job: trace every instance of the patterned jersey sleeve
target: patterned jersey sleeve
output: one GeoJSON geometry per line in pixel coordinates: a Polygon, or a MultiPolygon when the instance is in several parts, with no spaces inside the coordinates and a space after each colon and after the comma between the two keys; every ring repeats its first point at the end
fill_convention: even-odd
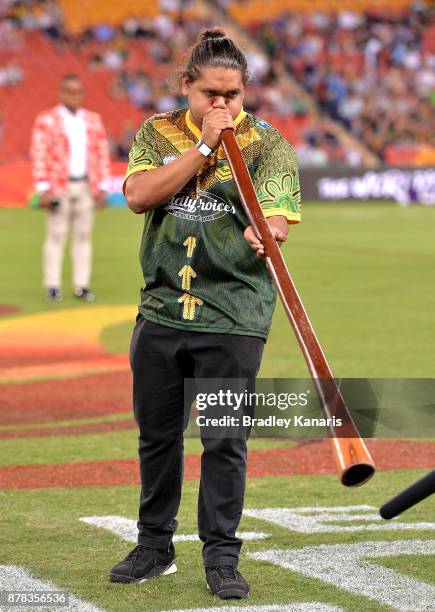
{"type": "Polygon", "coordinates": [[[296,156],[293,148],[275,128],[269,128],[263,138],[263,150],[261,162],[254,175],[253,182],[258,199],[266,217],[277,215],[284,215],[290,224],[300,223],[301,219],[301,202],[299,176],[296,156]]]}
{"type": "Polygon", "coordinates": [[[124,183],[124,188],[126,179],[131,175],[136,172],[157,168],[162,165],[162,159],[157,147],[156,136],[156,131],[153,125],[153,117],[144,122],[136,134],[129,154],[129,160],[124,183]]]}

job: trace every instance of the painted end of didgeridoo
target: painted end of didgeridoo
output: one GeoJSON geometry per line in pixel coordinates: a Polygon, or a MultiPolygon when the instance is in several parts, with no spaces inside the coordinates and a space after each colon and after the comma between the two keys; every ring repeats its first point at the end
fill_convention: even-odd
{"type": "Polygon", "coordinates": [[[331,438],[331,442],[333,447],[333,453],[336,461],[338,474],[342,484],[349,487],[360,486],[366,483],[375,474],[375,465],[369,452],[362,438],[331,438]]]}

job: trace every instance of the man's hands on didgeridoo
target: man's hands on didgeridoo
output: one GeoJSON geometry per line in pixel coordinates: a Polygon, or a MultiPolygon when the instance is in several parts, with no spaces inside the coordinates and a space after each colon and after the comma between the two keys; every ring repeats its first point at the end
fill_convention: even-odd
{"type": "Polygon", "coordinates": [[[222,130],[229,128],[234,130],[236,126],[229,110],[225,108],[215,107],[208,110],[203,117],[202,126],[202,139],[211,149],[215,149],[219,144],[222,130]]]}
{"type": "MultiPolygon", "coordinates": [[[[279,246],[286,241],[288,232],[288,225],[285,216],[278,216],[269,217],[268,220],[269,226],[273,236],[277,242],[279,246]]],[[[257,256],[261,257],[265,257],[265,251],[264,246],[255,233],[253,227],[249,225],[244,232],[244,237],[257,256]]]]}

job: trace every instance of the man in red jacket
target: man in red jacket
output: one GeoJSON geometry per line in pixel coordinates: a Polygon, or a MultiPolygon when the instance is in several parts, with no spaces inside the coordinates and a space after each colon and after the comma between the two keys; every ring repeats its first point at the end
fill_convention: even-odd
{"type": "Polygon", "coordinates": [[[61,278],[62,260],[67,233],[71,232],[71,247],[74,293],[76,297],[85,301],[93,301],[95,297],[90,289],[92,250],[91,237],[95,207],[104,206],[110,171],[109,147],[104,127],[98,114],[81,108],[83,93],[83,83],[76,74],[64,75],[60,83],[60,104],[38,115],[35,121],[32,134],[31,155],[35,188],[40,197],[40,206],[47,210],[46,236],[43,248],[43,282],[48,300],[62,301],[61,278]]]}

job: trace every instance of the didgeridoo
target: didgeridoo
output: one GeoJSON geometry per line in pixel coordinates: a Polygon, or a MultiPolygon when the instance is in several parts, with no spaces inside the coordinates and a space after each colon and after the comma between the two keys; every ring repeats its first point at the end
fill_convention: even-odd
{"type": "Polygon", "coordinates": [[[287,268],[279,248],[271,232],[258,200],[247,167],[232,129],[224,129],[221,135],[221,141],[245,212],[252,227],[264,246],[266,260],[274,283],[302,351],[317,392],[324,415],[332,423],[334,417],[341,420],[340,435],[331,423],[328,428],[338,474],[343,486],[360,486],[372,477],[375,471],[375,465],[363,439],[360,435],[342,396],[287,268]]]}

